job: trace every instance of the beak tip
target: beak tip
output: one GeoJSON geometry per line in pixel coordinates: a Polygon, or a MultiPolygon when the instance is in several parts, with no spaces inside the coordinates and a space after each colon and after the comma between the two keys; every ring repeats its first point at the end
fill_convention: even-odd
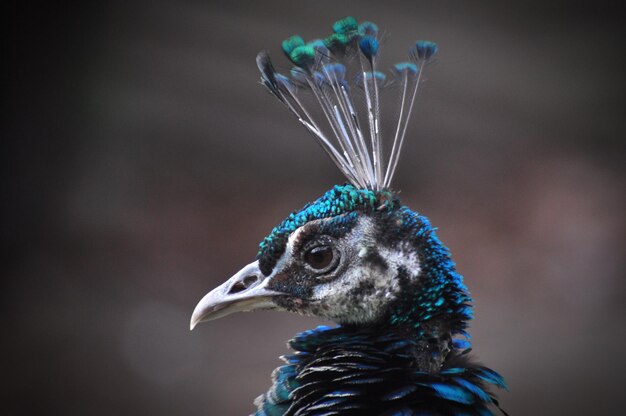
{"type": "Polygon", "coordinates": [[[190,321],[190,331],[194,330],[198,323],[217,319],[235,312],[242,311],[249,311],[257,309],[265,309],[275,306],[271,301],[271,297],[282,293],[272,291],[267,289],[263,281],[263,276],[259,269],[258,260],[246,266],[221,285],[211,291],[202,298],[196,306],[192,314],[190,321]],[[233,286],[238,283],[245,287],[245,291],[238,290],[234,292],[232,290],[233,286]],[[254,284],[242,284],[251,277],[254,277],[254,284]]]}
{"type": "Polygon", "coordinates": [[[201,320],[201,318],[195,313],[194,313],[191,318],[190,323],[190,331],[194,330],[194,329],[201,320]]]}

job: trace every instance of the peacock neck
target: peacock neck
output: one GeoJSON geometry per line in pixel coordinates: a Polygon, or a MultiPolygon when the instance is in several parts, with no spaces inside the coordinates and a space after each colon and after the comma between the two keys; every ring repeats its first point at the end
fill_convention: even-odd
{"type": "Polygon", "coordinates": [[[506,388],[504,381],[500,375],[471,361],[468,347],[453,341],[433,345],[411,326],[359,326],[340,326],[336,327],[321,327],[298,334],[288,343],[295,353],[282,358],[287,363],[277,368],[271,376],[274,382],[270,390],[255,401],[258,408],[256,416],[279,415],[288,416],[322,414],[341,414],[349,415],[390,414],[390,410],[405,412],[396,414],[413,414],[418,410],[426,414],[468,414],[493,415],[493,407],[498,405],[496,399],[489,391],[489,385],[506,388]]]}
{"type": "Polygon", "coordinates": [[[376,355],[382,354],[393,358],[389,362],[396,366],[401,365],[426,373],[435,373],[440,370],[448,354],[453,347],[450,332],[446,332],[434,325],[429,326],[429,330],[417,329],[410,325],[373,325],[369,326],[342,325],[335,327],[322,326],[299,334],[290,342],[290,347],[296,351],[298,355],[304,354],[309,355],[324,354],[325,351],[339,347],[344,351],[367,351],[371,354],[376,355]]]}

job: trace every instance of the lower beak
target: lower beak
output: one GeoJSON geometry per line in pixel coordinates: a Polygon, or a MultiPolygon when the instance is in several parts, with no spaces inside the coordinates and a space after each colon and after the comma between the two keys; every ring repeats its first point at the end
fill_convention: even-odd
{"type": "Polygon", "coordinates": [[[242,269],[224,283],[210,292],[202,298],[195,308],[192,315],[190,325],[191,331],[200,322],[217,319],[235,312],[262,309],[271,309],[277,307],[271,298],[275,296],[284,294],[266,289],[268,279],[261,273],[257,260],[242,269]]]}

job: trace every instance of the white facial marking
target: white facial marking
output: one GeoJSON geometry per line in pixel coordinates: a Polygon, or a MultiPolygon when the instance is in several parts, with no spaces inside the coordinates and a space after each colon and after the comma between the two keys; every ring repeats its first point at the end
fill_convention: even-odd
{"type": "Polygon", "coordinates": [[[343,254],[351,262],[340,277],[327,283],[321,283],[315,287],[313,297],[319,302],[314,302],[312,311],[315,315],[331,319],[340,323],[365,323],[375,321],[385,310],[385,306],[396,298],[401,290],[397,275],[400,265],[410,272],[409,279],[417,279],[420,271],[418,256],[414,249],[408,244],[396,249],[376,245],[374,225],[369,217],[362,217],[354,229],[342,240],[344,247],[343,254]],[[367,257],[370,251],[377,251],[387,264],[387,268],[379,267],[372,267],[372,263],[367,261],[367,257]]]}
{"type": "Polygon", "coordinates": [[[296,242],[300,235],[304,230],[306,226],[301,226],[292,233],[289,237],[284,251],[277,261],[270,276],[270,278],[274,276],[278,271],[282,270],[286,263],[292,256],[295,240],[296,242]]]}

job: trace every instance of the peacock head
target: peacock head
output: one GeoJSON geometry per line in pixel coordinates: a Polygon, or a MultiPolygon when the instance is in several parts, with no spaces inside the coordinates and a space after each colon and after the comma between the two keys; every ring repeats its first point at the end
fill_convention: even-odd
{"type": "Polygon", "coordinates": [[[202,299],[192,315],[191,328],[201,321],[219,318],[234,312],[261,309],[283,310],[330,319],[343,325],[396,325],[424,332],[443,325],[448,332],[461,332],[471,317],[470,298],[450,258],[448,251],[438,239],[428,220],[402,205],[396,195],[389,190],[396,169],[419,83],[424,69],[437,51],[437,45],[427,41],[416,41],[410,48],[408,61],[395,64],[389,76],[377,70],[379,45],[378,26],[370,22],[359,23],[351,16],[335,22],[331,36],[306,42],[299,36],[292,36],[282,43],[283,51],[294,66],[287,76],[276,72],[267,52],[261,52],[257,58],[262,83],[305,127],[348,179],[351,184],[336,186],[316,201],[293,213],[274,229],[262,242],[256,259],[202,299]],[[398,111],[391,129],[393,138],[385,147],[382,139],[383,123],[380,116],[381,89],[398,89],[400,98],[398,111]],[[305,103],[315,102],[312,108],[305,103]]]}
{"type": "Polygon", "coordinates": [[[364,326],[387,325],[407,327],[423,332],[443,323],[448,331],[461,333],[471,316],[470,299],[460,275],[456,273],[448,251],[437,237],[428,220],[402,205],[393,192],[358,189],[351,184],[334,187],[315,202],[290,215],[269,234],[260,245],[256,261],[246,266],[223,284],[206,295],[197,306],[192,316],[191,327],[202,321],[215,319],[235,312],[262,309],[282,310],[328,319],[344,325],[364,326]]]}

